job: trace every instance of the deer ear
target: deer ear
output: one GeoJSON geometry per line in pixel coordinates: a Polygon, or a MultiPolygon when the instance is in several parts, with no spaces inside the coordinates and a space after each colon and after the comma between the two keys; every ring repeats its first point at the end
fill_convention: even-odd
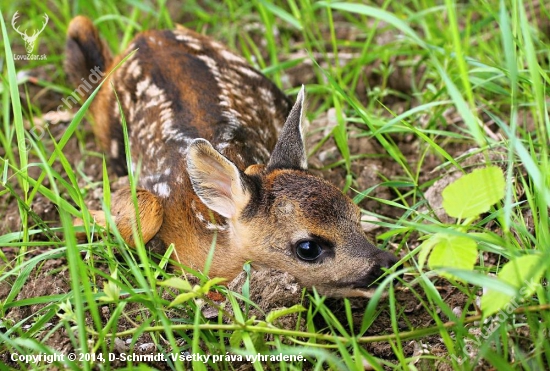
{"type": "Polygon", "coordinates": [[[247,205],[250,198],[250,193],[246,186],[244,177],[235,165],[214,149],[210,143],[203,139],[195,139],[191,144],[188,151],[187,162],[187,169],[194,190],[204,204],[212,210],[227,218],[233,218],[247,205]]]}
{"type": "Polygon", "coordinates": [[[303,85],[298,95],[296,102],[292,108],[280,134],[266,169],[269,171],[276,169],[296,169],[307,170],[307,157],[304,138],[304,124],[305,120],[304,115],[304,110],[305,89],[303,85]]]}

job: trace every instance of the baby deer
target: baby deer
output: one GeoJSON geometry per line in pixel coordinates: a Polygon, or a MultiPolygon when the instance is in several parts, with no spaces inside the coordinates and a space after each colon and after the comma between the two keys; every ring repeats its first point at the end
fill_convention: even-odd
{"type": "MultiPolygon", "coordinates": [[[[95,122],[94,133],[111,157],[111,164],[119,174],[127,173],[121,121],[122,113],[127,123],[132,166],[140,165],[138,204],[144,241],[159,240],[166,246],[174,244],[173,260],[196,269],[203,268],[215,234],[217,239],[209,275],[231,279],[238,275],[247,260],[257,269],[270,268],[291,273],[303,286],[314,287],[321,293],[332,296],[369,296],[371,285],[387,269],[398,261],[393,255],[378,249],[368,242],[361,227],[359,208],[337,188],[307,171],[307,158],[304,146],[304,87],[300,91],[294,105],[273,83],[220,43],[183,27],[170,31],[145,31],[136,36],[121,56],[114,59],[92,23],[87,17],[77,16],[69,25],[66,49],[66,69],[69,79],[76,86],[88,83],[85,79],[93,69],[107,72],[132,51],[138,50],[107,79],[90,107],[95,122]]],[[[113,202],[113,217],[123,237],[132,246],[132,216],[136,215],[128,188],[118,192],[113,202]]]]}

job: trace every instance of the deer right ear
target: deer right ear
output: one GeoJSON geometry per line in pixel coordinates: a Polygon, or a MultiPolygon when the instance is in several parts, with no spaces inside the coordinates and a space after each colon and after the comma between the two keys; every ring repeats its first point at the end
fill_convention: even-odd
{"type": "Polygon", "coordinates": [[[236,166],[217,151],[212,146],[207,140],[201,139],[195,139],[191,144],[188,151],[187,162],[188,173],[194,190],[204,204],[212,210],[227,218],[234,218],[247,205],[250,198],[250,193],[246,187],[241,173],[236,166]]]}
{"type": "Polygon", "coordinates": [[[278,169],[296,169],[307,170],[307,156],[305,147],[304,132],[304,111],[305,89],[303,85],[298,95],[297,99],[282,129],[268,164],[267,171],[278,169]]]}

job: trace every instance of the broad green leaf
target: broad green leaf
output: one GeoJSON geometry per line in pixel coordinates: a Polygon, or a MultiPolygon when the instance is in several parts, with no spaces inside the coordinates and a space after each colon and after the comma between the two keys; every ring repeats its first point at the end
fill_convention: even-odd
{"type": "Polygon", "coordinates": [[[443,234],[434,234],[428,239],[423,242],[420,247],[420,251],[418,257],[418,261],[420,268],[423,268],[430,252],[435,245],[440,242],[440,238],[442,238],[443,234]]]}
{"type": "Polygon", "coordinates": [[[482,213],[488,211],[490,207],[499,201],[504,197],[505,183],[503,172],[499,167],[493,166],[475,170],[471,173],[463,176],[456,181],[445,188],[442,193],[443,201],[443,207],[447,213],[452,217],[463,219],[477,216],[482,213]]]}
{"type": "Polygon", "coordinates": [[[486,273],[482,273],[475,270],[466,270],[451,268],[441,268],[440,270],[451,275],[455,278],[467,283],[487,289],[491,289],[495,290],[499,292],[506,293],[510,295],[514,295],[517,291],[515,287],[501,280],[494,276],[487,275],[486,273]]]}
{"type": "Polygon", "coordinates": [[[443,267],[448,267],[460,269],[473,270],[473,268],[477,258],[477,244],[472,238],[461,236],[439,234],[439,240],[433,248],[432,252],[428,260],[429,267],[432,269],[443,267]]]}
{"type": "Polygon", "coordinates": [[[543,273],[547,265],[542,263],[542,255],[526,255],[514,259],[504,265],[498,274],[499,279],[514,287],[518,290],[518,295],[514,296],[498,291],[490,290],[481,298],[481,308],[484,316],[487,317],[499,311],[503,311],[509,314],[519,306],[518,301],[533,294],[538,286],[543,273]]]}

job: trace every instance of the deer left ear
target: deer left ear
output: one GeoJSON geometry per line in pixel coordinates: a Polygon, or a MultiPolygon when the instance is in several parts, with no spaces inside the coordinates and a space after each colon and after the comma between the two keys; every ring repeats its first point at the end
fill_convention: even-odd
{"type": "Polygon", "coordinates": [[[189,146],[187,161],[188,173],[194,190],[204,204],[214,211],[227,218],[234,218],[247,205],[250,198],[250,192],[246,186],[244,176],[233,163],[226,158],[213,148],[209,142],[203,139],[195,139],[189,146]]]}
{"type": "Polygon", "coordinates": [[[305,146],[304,131],[304,122],[305,124],[304,111],[305,89],[303,85],[298,95],[297,99],[282,129],[277,142],[267,166],[267,171],[271,171],[277,169],[292,169],[307,170],[307,156],[305,146]]]}

